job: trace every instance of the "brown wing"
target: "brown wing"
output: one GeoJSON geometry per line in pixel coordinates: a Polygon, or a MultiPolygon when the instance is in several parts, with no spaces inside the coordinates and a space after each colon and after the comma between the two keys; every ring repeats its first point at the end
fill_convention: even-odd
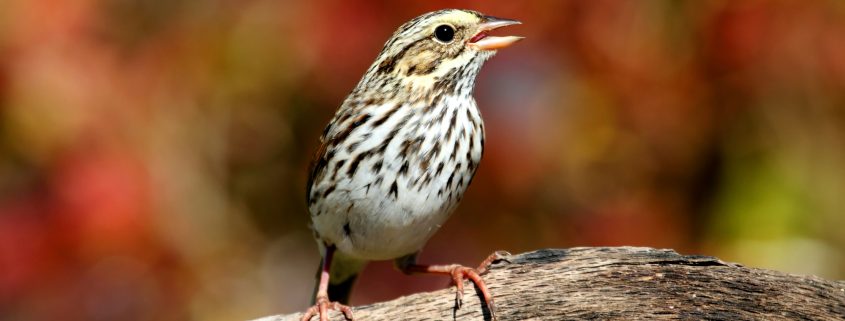
{"type": "Polygon", "coordinates": [[[321,138],[321,143],[313,157],[309,167],[309,174],[306,189],[306,201],[309,208],[312,204],[311,192],[314,182],[320,180],[324,174],[328,161],[326,154],[328,143],[324,138],[321,138]]]}
{"type": "Polygon", "coordinates": [[[341,144],[349,137],[352,131],[364,124],[372,117],[366,113],[359,113],[354,117],[352,117],[354,110],[343,109],[330,123],[325,129],[321,138],[321,143],[314,156],[310,166],[309,176],[306,189],[306,202],[309,207],[317,200],[311,197],[312,188],[314,183],[320,181],[325,173],[326,168],[333,154],[334,146],[341,144]],[[333,128],[337,126],[342,126],[338,128],[333,128]],[[328,151],[330,147],[333,151],[328,151]]]}

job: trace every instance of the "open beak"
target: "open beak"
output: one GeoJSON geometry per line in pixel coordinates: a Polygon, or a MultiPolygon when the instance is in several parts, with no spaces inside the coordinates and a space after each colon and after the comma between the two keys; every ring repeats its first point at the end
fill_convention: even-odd
{"type": "Polygon", "coordinates": [[[482,23],[478,27],[478,32],[472,37],[467,45],[470,47],[482,50],[495,50],[507,47],[520,40],[524,37],[512,36],[505,36],[501,37],[495,36],[490,36],[488,32],[501,27],[518,24],[522,24],[519,21],[494,17],[490,16],[485,16],[482,23]]]}

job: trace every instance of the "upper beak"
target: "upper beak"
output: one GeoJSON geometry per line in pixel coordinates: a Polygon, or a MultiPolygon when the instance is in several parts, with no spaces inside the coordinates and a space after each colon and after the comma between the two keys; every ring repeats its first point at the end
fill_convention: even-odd
{"type": "Polygon", "coordinates": [[[489,31],[502,27],[517,24],[521,24],[521,22],[515,20],[499,18],[490,16],[485,16],[482,23],[479,24],[477,33],[469,41],[468,46],[483,50],[495,50],[507,47],[518,41],[523,39],[523,37],[513,36],[508,36],[500,37],[487,35],[489,31]]]}

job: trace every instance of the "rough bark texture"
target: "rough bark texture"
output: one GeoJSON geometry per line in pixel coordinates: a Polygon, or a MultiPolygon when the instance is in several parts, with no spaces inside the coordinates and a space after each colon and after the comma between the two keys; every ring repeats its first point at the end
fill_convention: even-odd
{"type": "MultiPolygon", "coordinates": [[[[603,248],[547,249],[507,257],[507,261],[496,262],[484,277],[494,296],[499,320],[845,320],[845,282],[825,280],[814,276],[792,275],[775,271],[750,268],[705,256],[683,256],[673,251],[645,248],[619,247],[603,248]]],[[[490,315],[486,306],[481,304],[472,284],[467,282],[463,306],[456,309],[454,287],[433,292],[413,294],[390,301],[354,308],[355,319],[361,321],[392,320],[490,320],[490,315]]],[[[301,313],[263,318],[259,321],[298,321],[301,313]]],[[[330,320],[344,320],[342,315],[332,312],[330,320]]]]}

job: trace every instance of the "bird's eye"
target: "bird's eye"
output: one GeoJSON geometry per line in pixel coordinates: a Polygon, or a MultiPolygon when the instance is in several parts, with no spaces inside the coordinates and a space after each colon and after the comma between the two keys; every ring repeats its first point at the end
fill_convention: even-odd
{"type": "Polygon", "coordinates": [[[434,32],[435,38],[441,42],[445,43],[449,43],[453,40],[455,31],[453,27],[449,25],[444,24],[436,27],[434,32]]]}

